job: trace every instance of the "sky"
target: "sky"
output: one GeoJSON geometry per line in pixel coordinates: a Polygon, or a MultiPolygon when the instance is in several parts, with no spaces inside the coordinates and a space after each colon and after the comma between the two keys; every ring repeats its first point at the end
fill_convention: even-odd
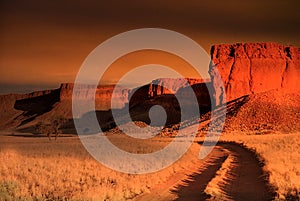
{"type": "MultiPolygon", "coordinates": [[[[53,0],[1,0],[0,5],[0,93],[20,93],[49,88],[57,88],[61,82],[74,82],[76,75],[85,59],[93,49],[106,40],[116,35],[129,30],[149,27],[169,29],[183,34],[191,38],[204,48],[208,54],[212,44],[244,42],[276,42],[287,45],[294,45],[300,47],[300,16],[298,0],[253,0],[249,1],[233,0],[190,0],[186,1],[178,0],[126,0],[122,1],[82,0],[63,1],[53,0]]],[[[185,76],[196,77],[192,69],[180,59],[173,55],[155,51],[143,53],[139,52],[127,55],[115,62],[115,70],[108,71],[102,82],[115,83],[122,77],[122,73],[134,66],[150,63],[160,63],[170,65],[175,69],[183,71],[185,76]]],[[[129,79],[133,82],[142,81],[137,76],[137,80],[129,79]]],[[[147,77],[143,80],[151,79],[147,77]]]]}

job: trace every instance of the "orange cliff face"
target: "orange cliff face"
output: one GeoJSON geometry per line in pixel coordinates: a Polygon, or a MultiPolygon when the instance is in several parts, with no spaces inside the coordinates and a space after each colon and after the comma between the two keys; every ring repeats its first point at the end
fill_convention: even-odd
{"type": "Polygon", "coordinates": [[[279,45],[274,43],[238,43],[231,45],[226,44],[218,45],[214,45],[211,49],[211,55],[212,63],[210,67],[210,73],[215,92],[216,105],[233,100],[245,95],[267,91],[274,89],[282,89],[288,92],[300,92],[300,49],[296,47],[279,45]],[[224,84],[224,89],[216,80],[216,71],[218,71],[224,84]],[[226,91],[226,100],[223,100],[221,96],[226,91]]]}
{"type": "MultiPolygon", "coordinates": [[[[251,94],[255,95],[257,101],[260,98],[259,93],[269,91],[275,89],[280,89],[285,92],[300,92],[300,83],[299,79],[300,71],[300,52],[299,48],[280,45],[272,43],[251,43],[245,44],[239,43],[231,45],[214,45],[211,50],[212,64],[209,70],[211,81],[207,80],[187,78],[163,78],[155,80],[148,84],[136,89],[127,89],[113,85],[101,85],[96,88],[95,99],[96,110],[120,109],[127,106],[136,117],[147,116],[140,113],[146,114],[145,108],[149,109],[152,105],[159,104],[167,107],[170,115],[176,119],[169,122],[173,123],[178,120],[177,116],[181,108],[177,108],[178,102],[175,97],[182,98],[186,104],[193,106],[190,100],[193,94],[196,96],[200,110],[206,112],[211,108],[211,101],[217,105],[251,94]],[[224,87],[215,77],[220,74],[224,87]],[[194,94],[187,90],[188,85],[192,86],[194,94]],[[211,100],[209,92],[214,91],[214,100],[211,100]],[[111,104],[112,99],[118,100],[112,107],[111,104]],[[222,99],[222,93],[226,93],[226,99],[222,99]],[[114,98],[112,94],[115,89],[114,98]]],[[[0,128],[15,128],[29,124],[33,125],[39,121],[46,121],[56,116],[62,116],[69,119],[73,119],[72,112],[72,103],[74,84],[68,83],[64,83],[57,89],[30,93],[21,95],[17,94],[5,95],[0,96],[0,128]]],[[[85,90],[77,90],[75,98],[80,101],[90,100],[94,98],[94,89],[87,85],[81,87],[85,90]]],[[[239,116],[248,117],[248,111],[244,114],[239,116]]],[[[270,99],[270,104],[272,105],[274,101],[270,99]]],[[[254,102],[251,106],[256,107],[254,102]]],[[[137,122],[142,119],[136,118],[137,122]]],[[[253,111],[258,112],[254,108],[253,111]]]]}
{"type": "Polygon", "coordinates": [[[203,83],[209,80],[198,79],[188,78],[161,78],[159,79],[153,80],[150,84],[149,88],[148,95],[150,98],[153,97],[166,94],[176,94],[180,89],[197,84],[203,83]]]}
{"type": "MultiPolygon", "coordinates": [[[[31,122],[46,121],[57,116],[62,116],[69,119],[73,118],[72,113],[72,97],[74,84],[70,83],[63,83],[58,89],[32,92],[28,94],[16,94],[0,95],[0,102],[1,105],[0,110],[0,128],[11,128],[21,126],[31,122]]],[[[111,109],[111,100],[113,91],[115,86],[113,85],[107,85],[105,86],[98,86],[96,90],[95,104],[96,110],[106,110],[111,109]]],[[[115,97],[120,97],[118,102],[114,104],[113,108],[123,108],[128,102],[128,89],[119,87],[115,89],[115,97]]],[[[82,90],[77,94],[76,98],[83,101],[89,100],[93,98],[86,90],[82,90]]]]}
{"type": "MultiPolygon", "coordinates": [[[[88,85],[84,85],[84,90],[80,91],[79,90],[75,96],[76,99],[85,101],[93,99],[92,92],[95,90],[95,102],[96,110],[107,110],[112,108],[115,109],[120,108],[118,109],[125,107],[125,106],[128,102],[128,97],[129,89],[126,89],[118,86],[112,85],[100,85],[95,89],[90,86],[88,85]],[[118,102],[113,105],[113,107],[111,105],[111,101],[113,93],[114,91],[114,98],[117,98],[118,102]]],[[[74,84],[72,83],[63,83],[60,87],[60,101],[71,101],[72,99],[74,84]]]]}

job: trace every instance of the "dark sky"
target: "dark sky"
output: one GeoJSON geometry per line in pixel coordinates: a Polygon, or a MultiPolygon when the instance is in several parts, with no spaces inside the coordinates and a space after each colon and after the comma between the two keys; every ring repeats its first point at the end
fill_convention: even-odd
{"type": "Polygon", "coordinates": [[[270,41],[290,45],[300,46],[300,14],[299,10],[300,6],[299,0],[275,0],[271,1],[261,0],[244,1],[240,0],[209,0],[203,1],[197,0],[153,0],[95,1],[85,1],[81,0],[63,1],[53,0],[49,1],[35,0],[2,0],[0,3],[1,7],[0,36],[0,93],[19,92],[48,87],[55,87],[61,82],[73,82],[75,76],[83,61],[90,52],[103,41],[115,35],[129,30],[138,28],[155,27],[169,29],[185,34],[200,44],[208,52],[212,44],[225,43],[270,41]]]}

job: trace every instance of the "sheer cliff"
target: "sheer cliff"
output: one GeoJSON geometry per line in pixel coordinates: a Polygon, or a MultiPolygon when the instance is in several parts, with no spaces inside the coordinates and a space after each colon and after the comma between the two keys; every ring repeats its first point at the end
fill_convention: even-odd
{"type": "Polygon", "coordinates": [[[239,43],[230,45],[228,44],[214,45],[211,49],[211,58],[212,62],[209,71],[215,91],[215,97],[217,105],[233,100],[245,95],[268,91],[274,89],[282,89],[288,92],[296,92],[300,91],[300,49],[292,46],[286,46],[274,43],[239,43]],[[217,70],[224,84],[224,88],[217,80],[217,70]],[[225,91],[226,95],[226,100],[223,100],[222,95],[225,91]]]}

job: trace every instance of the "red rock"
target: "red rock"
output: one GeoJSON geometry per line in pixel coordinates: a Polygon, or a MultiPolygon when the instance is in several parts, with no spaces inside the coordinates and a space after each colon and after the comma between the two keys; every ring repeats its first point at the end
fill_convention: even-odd
{"type": "MultiPolygon", "coordinates": [[[[128,102],[128,89],[127,89],[113,85],[101,85],[97,87],[95,94],[95,101],[96,109],[101,110],[106,110],[111,108],[111,102],[113,91],[115,90],[114,98],[118,98],[116,99],[119,101],[114,104],[113,108],[123,108],[128,102]]],[[[72,83],[63,83],[60,87],[60,101],[71,101],[72,99],[74,84],[72,83]]],[[[96,90],[90,85],[82,85],[82,92],[81,90],[77,91],[75,98],[78,100],[82,100],[84,101],[93,99],[93,92],[96,90]]]]}
{"type": "Polygon", "coordinates": [[[211,49],[211,54],[212,64],[209,71],[215,90],[215,100],[217,105],[233,100],[245,95],[267,91],[274,89],[283,89],[290,92],[300,92],[300,83],[299,79],[300,73],[300,49],[292,46],[285,46],[273,43],[238,43],[231,45],[226,44],[220,45],[214,45],[211,49]],[[216,78],[217,74],[216,71],[218,71],[224,84],[224,89],[220,83],[218,83],[216,78]],[[222,100],[222,92],[226,92],[226,100],[222,100]]]}
{"type": "Polygon", "coordinates": [[[162,78],[154,80],[150,83],[148,94],[148,97],[153,97],[166,94],[176,94],[179,90],[184,88],[188,86],[192,86],[193,85],[202,83],[208,81],[206,80],[201,79],[185,78],[162,78]]]}

